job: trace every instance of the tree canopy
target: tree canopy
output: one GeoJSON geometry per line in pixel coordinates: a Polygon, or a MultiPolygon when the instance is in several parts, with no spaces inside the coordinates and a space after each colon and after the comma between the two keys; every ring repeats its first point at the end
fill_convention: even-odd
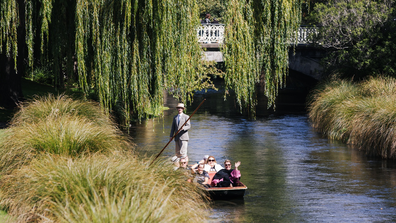
{"type": "MultiPolygon", "coordinates": [[[[27,50],[26,62],[30,68],[39,64],[51,64],[54,73],[55,85],[61,88],[68,82],[77,82],[86,94],[95,94],[105,111],[110,111],[117,105],[124,113],[128,122],[131,114],[139,118],[160,114],[164,91],[172,92],[180,101],[191,102],[194,91],[208,88],[212,86],[208,73],[214,73],[211,66],[202,61],[202,50],[197,41],[196,27],[200,25],[199,6],[196,1],[182,0],[122,0],[118,1],[106,0],[61,0],[26,1],[3,0],[0,4],[1,27],[0,52],[19,61],[17,56],[21,49],[18,45],[17,30],[22,25],[26,33],[24,40],[27,50]],[[22,6],[26,14],[22,17],[18,10],[22,6]]],[[[299,25],[301,14],[301,2],[297,0],[278,0],[274,1],[256,0],[251,1],[237,0],[226,1],[225,21],[227,25],[224,52],[226,68],[225,78],[227,89],[235,90],[238,102],[241,106],[254,110],[256,94],[255,87],[261,79],[265,84],[265,93],[269,98],[269,105],[273,104],[279,86],[283,85],[288,66],[288,50],[290,43],[290,38],[299,25]]]]}
{"type": "Polygon", "coordinates": [[[313,12],[310,17],[315,23],[319,24],[320,30],[319,35],[317,40],[321,47],[327,48],[329,52],[329,56],[324,60],[326,70],[330,73],[338,73],[345,77],[349,77],[353,76],[358,80],[368,75],[379,74],[387,74],[394,75],[396,70],[396,58],[393,52],[396,50],[396,46],[395,42],[396,34],[394,5],[393,1],[387,0],[380,0],[376,1],[370,0],[355,1],[351,0],[333,0],[326,3],[320,3],[316,4],[313,12]]]}

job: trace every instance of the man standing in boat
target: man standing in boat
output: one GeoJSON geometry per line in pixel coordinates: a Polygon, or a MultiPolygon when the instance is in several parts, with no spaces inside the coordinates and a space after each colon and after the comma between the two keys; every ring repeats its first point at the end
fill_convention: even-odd
{"type": "Polygon", "coordinates": [[[183,113],[183,112],[185,108],[183,103],[178,103],[176,108],[178,112],[178,113],[173,119],[170,135],[171,140],[174,135],[187,120],[189,121],[183,126],[182,130],[176,135],[174,139],[175,141],[175,152],[177,157],[181,159],[185,158],[187,163],[188,163],[188,159],[187,150],[189,137],[188,132],[191,126],[189,118],[189,116],[183,113]]]}

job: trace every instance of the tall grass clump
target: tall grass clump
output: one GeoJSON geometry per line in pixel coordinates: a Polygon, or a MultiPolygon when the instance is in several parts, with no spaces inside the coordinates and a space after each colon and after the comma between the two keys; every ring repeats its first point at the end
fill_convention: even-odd
{"type": "Polygon", "coordinates": [[[332,82],[317,90],[313,95],[309,108],[309,115],[314,127],[332,139],[338,139],[354,145],[363,150],[368,154],[385,158],[396,159],[396,134],[394,130],[396,127],[396,79],[388,77],[375,77],[359,83],[354,83],[338,80],[332,82]]]}
{"type": "Polygon", "coordinates": [[[342,116],[337,115],[338,111],[348,106],[344,103],[351,99],[357,97],[359,91],[358,87],[347,81],[337,80],[333,80],[335,81],[328,82],[322,85],[313,93],[311,101],[309,108],[309,117],[312,122],[314,127],[331,138],[332,139],[345,139],[347,132],[347,124],[350,117],[348,115],[342,116]]]}
{"type": "Polygon", "coordinates": [[[114,150],[127,149],[133,146],[123,134],[100,109],[100,108],[92,103],[78,100],[75,101],[65,96],[60,96],[56,97],[50,96],[36,99],[30,102],[21,105],[20,109],[12,120],[10,128],[6,129],[1,141],[0,156],[0,176],[27,163],[38,154],[43,153],[57,154],[71,156],[77,156],[85,153],[100,152],[111,152],[114,150]]]}
{"type": "Polygon", "coordinates": [[[169,222],[206,221],[207,212],[204,191],[186,181],[173,167],[168,161],[158,161],[150,166],[150,160],[144,157],[140,158],[134,150],[134,145],[99,108],[95,103],[81,101],[75,101],[65,96],[54,97],[50,95],[21,105],[9,128],[1,132],[0,139],[0,206],[5,208],[13,221],[20,222],[156,222],[169,222]]]}
{"type": "Polygon", "coordinates": [[[47,155],[39,160],[34,160],[30,165],[20,169],[3,179],[2,186],[5,192],[1,203],[9,207],[9,213],[18,217],[22,223],[34,219],[41,221],[69,222],[204,222],[207,216],[206,205],[202,198],[202,191],[192,184],[187,182],[166,162],[156,162],[150,169],[147,161],[139,160],[132,154],[121,152],[108,156],[97,154],[73,159],[55,155],[47,155]]]}
{"type": "Polygon", "coordinates": [[[109,116],[105,115],[103,111],[96,102],[79,100],[74,100],[68,96],[64,95],[54,96],[53,94],[49,94],[49,95],[36,98],[27,102],[21,104],[18,111],[14,116],[11,121],[12,126],[18,125],[26,123],[32,123],[52,117],[72,116],[85,118],[89,120],[97,125],[104,126],[112,125],[113,123],[109,116]]]}

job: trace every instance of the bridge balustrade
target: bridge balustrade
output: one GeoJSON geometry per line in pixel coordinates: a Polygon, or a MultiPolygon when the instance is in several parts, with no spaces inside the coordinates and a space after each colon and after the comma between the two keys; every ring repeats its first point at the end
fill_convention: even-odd
{"type": "MultiPolygon", "coordinates": [[[[318,30],[314,27],[299,27],[298,31],[297,32],[297,44],[312,44],[313,42],[313,37],[317,35],[318,34],[318,30]]],[[[292,42],[293,43],[294,43],[293,39],[292,42]]]]}
{"type": "Polygon", "coordinates": [[[222,44],[224,39],[224,35],[225,25],[223,24],[202,24],[202,25],[198,27],[197,31],[198,41],[200,43],[206,43],[210,44],[213,43],[217,43],[222,44]]]}
{"type": "MultiPolygon", "coordinates": [[[[224,40],[224,36],[225,26],[224,24],[200,24],[202,25],[198,27],[197,32],[198,42],[201,43],[211,44],[215,43],[222,44],[224,40]]],[[[297,32],[297,44],[311,44],[313,43],[313,39],[312,37],[318,33],[316,28],[314,27],[300,27],[298,31],[297,32]]],[[[292,40],[291,43],[294,43],[294,40],[292,40]]]]}

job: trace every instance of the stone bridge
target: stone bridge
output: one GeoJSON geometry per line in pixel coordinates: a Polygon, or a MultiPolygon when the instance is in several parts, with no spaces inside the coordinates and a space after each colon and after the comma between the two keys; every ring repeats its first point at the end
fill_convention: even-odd
{"type": "MultiPolygon", "coordinates": [[[[322,77],[322,68],[320,64],[320,60],[324,55],[324,50],[318,47],[314,47],[310,38],[314,34],[317,32],[315,28],[311,27],[300,27],[298,31],[298,37],[297,41],[292,40],[291,44],[297,43],[294,48],[290,47],[289,58],[289,67],[290,73],[299,73],[319,81],[322,77]]],[[[198,41],[205,50],[203,59],[210,61],[223,62],[223,56],[220,49],[224,39],[224,32],[225,28],[224,24],[202,24],[197,30],[198,41]]]]}

